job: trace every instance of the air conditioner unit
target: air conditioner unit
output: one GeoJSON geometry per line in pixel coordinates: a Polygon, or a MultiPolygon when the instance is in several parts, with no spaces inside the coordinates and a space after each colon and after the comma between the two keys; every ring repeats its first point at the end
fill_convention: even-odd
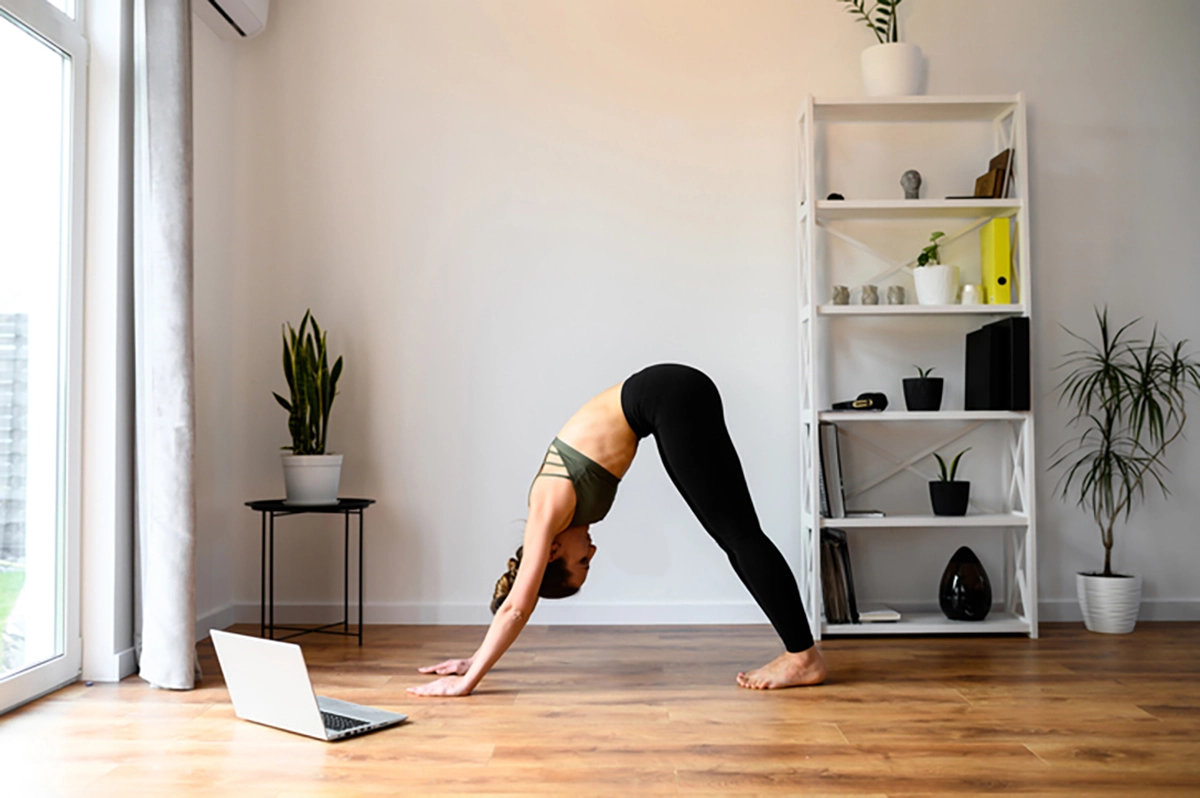
{"type": "Polygon", "coordinates": [[[222,39],[233,40],[252,37],[262,32],[267,21],[270,0],[192,0],[192,10],[198,16],[222,39]]]}

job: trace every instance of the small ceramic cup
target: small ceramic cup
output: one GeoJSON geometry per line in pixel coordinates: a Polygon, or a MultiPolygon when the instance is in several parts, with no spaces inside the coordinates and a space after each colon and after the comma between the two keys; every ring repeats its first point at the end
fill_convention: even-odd
{"type": "Polygon", "coordinates": [[[961,305],[977,305],[981,303],[981,290],[980,286],[970,284],[962,285],[961,294],[961,305]]]}
{"type": "Polygon", "coordinates": [[[906,303],[905,290],[905,286],[894,285],[888,286],[887,293],[887,304],[892,305],[903,305],[906,303]]]}
{"type": "Polygon", "coordinates": [[[850,296],[849,293],[849,287],[844,285],[833,285],[832,302],[835,305],[848,305],[850,296]]]}
{"type": "Polygon", "coordinates": [[[863,285],[861,288],[861,305],[877,305],[879,302],[878,287],[874,285],[863,285]]]}

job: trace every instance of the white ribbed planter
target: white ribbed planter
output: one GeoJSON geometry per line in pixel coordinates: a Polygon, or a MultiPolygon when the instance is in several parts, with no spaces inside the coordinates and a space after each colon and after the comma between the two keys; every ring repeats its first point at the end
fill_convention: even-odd
{"type": "Polygon", "coordinates": [[[873,45],[864,50],[861,55],[862,76],[866,95],[873,96],[915,95],[920,93],[922,69],[922,53],[919,47],[913,44],[896,42],[873,45]]]}
{"type": "Polygon", "coordinates": [[[916,295],[919,305],[947,305],[956,303],[958,290],[959,270],[957,266],[936,264],[919,267],[912,269],[916,295]]]}
{"type": "Polygon", "coordinates": [[[1140,576],[1120,576],[1108,577],[1077,573],[1077,593],[1086,628],[1090,631],[1113,634],[1128,634],[1134,630],[1140,607],[1142,581],[1140,576]]]}
{"type": "Polygon", "coordinates": [[[338,499],[338,492],[343,455],[281,455],[283,466],[287,504],[310,506],[314,505],[335,504],[338,499]]]}

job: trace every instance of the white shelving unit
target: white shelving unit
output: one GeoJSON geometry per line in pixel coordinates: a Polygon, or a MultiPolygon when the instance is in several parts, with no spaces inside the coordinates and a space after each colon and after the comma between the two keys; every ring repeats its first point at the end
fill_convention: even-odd
{"type": "MultiPolygon", "coordinates": [[[[815,635],[962,634],[1037,634],[1037,566],[1033,412],[1024,411],[904,411],[899,385],[888,391],[893,408],[883,412],[836,412],[828,410],[833,401],[855,395],[833,377],[836,343],[844,347],[857,336],[871,336],[870,349],[877,355],[895,341],[897,363],[912,363],[914,340],[945,345],[949,337],[997,319],[1031,314],[1025,97],[1017,96],[820,99],[809,96],[797,119],[799,142],[796,174],[801,396],[802,508],[801,590],[815,635]],[[992,574],[993,598],[1000,602],[983,622],[950,621],[938,612],[903,611],[897,623],[829,624],[823,621],[820,558],[820,530],[829,526],[853,531],[855,552],[882,539],[877,536],[952,535],[956,529],[1002,538],[1004,573],[992,574]],[[998,216],[1013,219],[1013,305],[834,305],[829,302],[833,264],[831,241],[881,263],[879,272],[857,282],[881,286],[905,280],[916,253],[866,241],[843,227],[868,222],[894,229],[909,225],[925,236],[933,224],[949,232],[942,243],[977,241],[976,230],[998,216]],[[851,486],[846,499],[854,499],[893,479],[910,479],[914,490],[924,491],[929,474],[921,461],[975,431],[988,426],[992,440],[1005,442],[984,455],[998,464],[1001,485],[991,486],[1001,506],[973,506],[964,518],[892,512],[883,517],[821,518],[818,512],[819,422],[836,422],[844,442],[859,447],[885,467],[851,486]],[[829,185],[835,174],[845,182],[851,173],[837,170],[831,161],[847,154],[838,143],[838,130],[863,124],[897,130],[907,158],[915,140],[913,126],[970,126],[985,133],[960,140],[985,142],[954,177],[957,190],[937,193],[966,193],[991,156],[1010,146],[1015,150],[1012,199],[901,199],[869,196],[830,200],[820,198],[843,187],[829,185]],[[872,427],[904,430],[922,440],[914,453],[896,455],[874,440],[872,427]]],[[[870,139],[870,157],[886,158],[891,134],[870,139]]],[[[856,593],[872,594],[856,575],[856,593]]],[[[938,164],[937,146],[922,162],[938,164]]],[[[856,383],[869,384],[872,375],[863,373],[856,383]]],[[[963,388],[947,379],[947,393],[963,388]]]]}

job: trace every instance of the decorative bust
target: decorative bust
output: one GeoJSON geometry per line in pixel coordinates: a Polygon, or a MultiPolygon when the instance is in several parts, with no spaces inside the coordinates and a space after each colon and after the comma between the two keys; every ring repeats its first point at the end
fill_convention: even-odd
{"type": "Polygon", "coordinates": [[[921,175],[918,171],[910,169],[903,173],[900,183],[905,193],[905,199],[919,199],[919,191],[922,181],[921,175]]]}

